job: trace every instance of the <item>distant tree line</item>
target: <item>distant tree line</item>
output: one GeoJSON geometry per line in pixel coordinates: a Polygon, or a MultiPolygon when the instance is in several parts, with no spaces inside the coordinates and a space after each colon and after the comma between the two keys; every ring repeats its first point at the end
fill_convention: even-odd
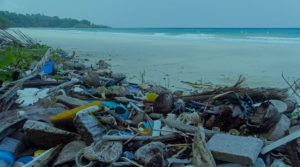
{"type": "Polygon", "coordinates": [[[10,27],[11,23],[9,20],[2,16],[0,16],[0,29],[5,29],[10,27]]]}
{"type": "Polygon", "coordinates": [[[64,18],[62,19],[56,16],[52,17],[39,14],[25,14],[27,15],[21,14],[17,14],[12,12],[4,11],[0,11],[0,29],[5,29],[9,27],[42,27],[63,28],[106,28],[109,26],[100,25],[96,25],[87,20],[79,20],[68,18],[64,18]]]}

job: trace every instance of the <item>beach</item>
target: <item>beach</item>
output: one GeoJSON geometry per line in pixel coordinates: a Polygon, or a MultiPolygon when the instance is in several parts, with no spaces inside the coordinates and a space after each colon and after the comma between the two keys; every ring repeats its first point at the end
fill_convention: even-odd
{"type": "Polygon", "coordinates": [[[268,40],[227,40],[209,37],[203,38],[197,38],[189,36],[177,36],[154,34],[124,33],[112,32],[101,32],[54,29],[28,28],[20,28],[22,32],[41,42],[56,48],[61,48],[70,52],[75,51],[78,58],[87,65],[94,64],[101,59],[106,61],[112,65],[111,70],[115,72],[121,72],[125,74],[131,82],[141,83],[142,76],[146,81],[161,85],[171,89],[190,88],[181,81],[204,83],[210,82],[214,84],[229,85],[234,84],[240,74],[246,77],[245,85],[252,87],[288,87],[282,78],[282,72],[291,82],[300,76],[299,63],[300,65],[300,46],[296,43],[280,42],[271,42],[268,40]],[[145,71],[144,76],[140,75],[145,71]],[[88,61],[83,60],[88,58],[88,61]]]}

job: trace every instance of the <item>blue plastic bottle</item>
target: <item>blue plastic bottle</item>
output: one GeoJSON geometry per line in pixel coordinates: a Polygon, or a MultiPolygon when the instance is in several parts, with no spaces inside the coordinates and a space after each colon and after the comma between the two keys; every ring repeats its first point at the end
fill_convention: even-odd
{"type": "Polygon", "coordinates": [[[5,167],[12,166],[14,162],[15,157],[14,154],[17,149],[21,143],[21,141],[11,138],[7,137],[3,139],[0,145],[0,165],[1,167],[5,167]]]}

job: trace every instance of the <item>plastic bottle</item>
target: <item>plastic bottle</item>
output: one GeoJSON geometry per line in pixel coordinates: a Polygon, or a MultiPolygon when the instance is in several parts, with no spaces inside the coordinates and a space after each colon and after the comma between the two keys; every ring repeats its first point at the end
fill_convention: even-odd
{"type": "Polygon", "coordinates": [[[5,167],[12,166],[14,162],[15,157],[14,154],[21,143],[21,141],[11,138],[7,137],[3,139],[0,145],[0,165],[1,167],[5,167]]]}
{"type": "MultiPolygon", "coordinates": [[[[69,110],[67,110],[54,116],[50,118],[50,120],[54,125],[58,125],[63,124],[63,125],[68,124],[73,124],[73,120],[75,117],[77,112],[87,109],[92,106],[97,106],[98,107],[97,109],[98,111],[101,107],[101,103],[100,101],[96,101],[96,102],[89,103],[79,107],[69,110]]],[[[94,112],[94,109],[96,108],[92,107],[93,111],[88,111],[90,112],[94,112]]]]}

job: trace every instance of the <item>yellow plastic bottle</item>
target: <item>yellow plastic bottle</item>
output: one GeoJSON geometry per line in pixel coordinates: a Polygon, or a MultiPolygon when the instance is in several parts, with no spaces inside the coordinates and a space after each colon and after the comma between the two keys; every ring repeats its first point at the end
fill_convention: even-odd
{"type": "Polygon", "coordinates": [[[75,117],[77,112],[78,112],[89,107],[94,106],[98,106],[98,110],[101,109],[101,103],[100,101],[96,101],[96,102],[89,103],[79,107],[69,110],[67,110],[54,116],[50,118],[50,120],[55,126],[60,125],[71,125],[73,124],[73,120],[75,117]]]}

